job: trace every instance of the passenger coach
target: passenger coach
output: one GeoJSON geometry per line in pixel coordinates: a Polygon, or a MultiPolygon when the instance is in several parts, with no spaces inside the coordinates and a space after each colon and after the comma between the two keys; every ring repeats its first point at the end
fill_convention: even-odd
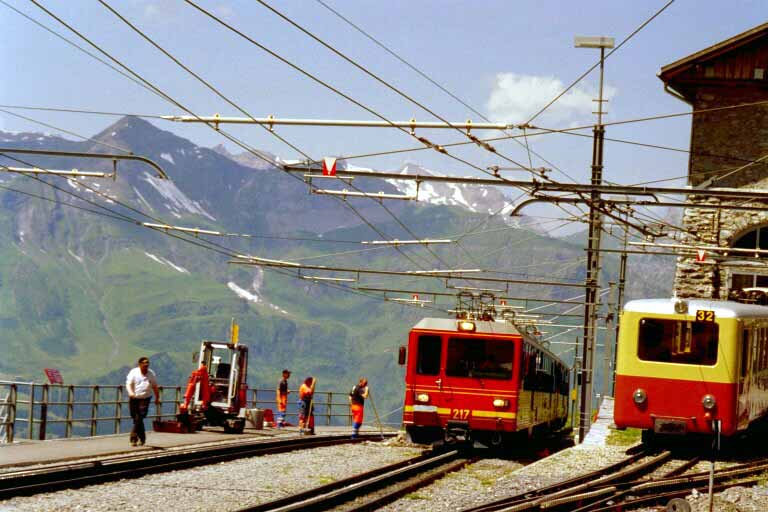
{"type": "Polygon", "coordinates": [[[445,438],[450,441],[475,439],[487,445],[498,445],[511,439],[511,434],[520,431],[532,434],[537,430],[554,430],[564,426],[568,412],[569,370],[558,358],[529,335],[507,322],[424,318],[409,333],[407,357],[405,347],[401,347],[400,364],[406,364],[404,412],[403,423],[412,442],[427,443],[445,438]]]}
{"type": "Polygon", "coordinates": [[[644,439],[656,434],[713,433],[719,421],[721,435],[729,436],[745,429],[752,423],[768,414],[768,307],[728,301],[667,299],[631,301],[627,304],[621,318],[616,371],[614,420],[618,428],[629,427],[644,429],[644,439]]]}

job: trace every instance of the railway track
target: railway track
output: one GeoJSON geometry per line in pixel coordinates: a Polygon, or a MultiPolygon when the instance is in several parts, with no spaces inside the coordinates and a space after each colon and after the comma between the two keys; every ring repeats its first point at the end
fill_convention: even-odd
{"type": "MultiPolygon", "coordinates": [[[[666,451],[653,455],[643,451],[608,467],[548,486],[461,511],[464,512],[489,512],[496,511],[515,512],[544,510],[549,511],[591,512],[626,511],[636,508],[663,505],[675,498],[683,498],[695,489],[701,493],[708,493],[709,471],[685,474],[701,460],[697,457],[687,459],[661,474],[653,474],[662,465],[672,464],[670,451],[666,451]]],[[[718,492],[737,485],[746,486],[754,485],[760,481],[759,475],[768,471],[768,461],[762,460],[721,469],[714,472],[714,491],[718,492]]]]}
{"type": "MultiPolygon", "coordinates": [[[[480,512],[540,510],[549,506],[555,500],[568,500],[570,496],[589,494],[618,482],[630,480],[638,475],[652,471],[670,458],[671,452],[665,452],[652,456],[646,451],[640,451],[618,462],[604,468],[544,487],[499,500],[463,510],[462,512],[480,512]]],[[[577,501],[572,500],[568,510],[575,510],[577,501]]]]}
{"type": "Polygon", "coordinates": [[[442,453],[429,453],[404,461],[386,466],[273,501],[241,509],[239,512],[269,512],[318,511],[339,508],[345,512],[374,510],[434,481],[451,472],[462,468],[474,460],[467,457],[462,451],[455,450],[442,453]]]}
{"type": "Polygon", "coordinates": [[[135,455],[117,456],[92,461],[55,464],[40,468],[11,471],[0,474],[0,500],[21,496],[102,483],[125,478],[135,478],[149,474],[189,468],[244,458],[333,445],[357,443],[368,440],[380,440],[384,437],[379,434],[367,434],[353,440],[346,436],[325,436],[303,437],[265,441],[261,440],[232,444],[182,448],[170,450],[143,452],[135,455]]]}
{"type": "MultiPolygon", "coordinates": [[[[701,472],[688,475],[665,477],[642,481],[628,482],[620,496],[606,500],[601,500],[589,506],[574,510],[581,512],[592,512],[625,511],[640,507],[647,507],[657,505],[663,505],[676,498],[683,498],[695,490],[704,494],[708,493],[709,472],[701,472]]],[[[764,480],[764,474],[768,469],[768,461],[760,460],[714,471],[713,480],[713,492],[720,492],[730,487],[741,486],[750,487],[764,480]]]]}

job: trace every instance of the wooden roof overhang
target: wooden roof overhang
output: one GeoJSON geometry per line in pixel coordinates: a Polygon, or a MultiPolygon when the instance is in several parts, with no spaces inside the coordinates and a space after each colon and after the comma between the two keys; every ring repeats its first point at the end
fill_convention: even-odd
{"type": "Polygon", "coordinates": [[[691,104],[697,88],[702,85],[727,85],[732,86],[738,83],[768,87],[768,60],[768,23],[764,23],[749,30],[662,67],[658,76],[665,84],[665,89],[691,104]],[[744,69],[763,66],[765,76],[761,79],[755,79],[753,74],[745,75],[744,69]],[[713,76],[706,76],[700,71],[703,67],[715,65],[719,63],[723,64],[713,76]],[[742,56],[733,56],[733,52],[740,49],[746,53],[742,56]]]}

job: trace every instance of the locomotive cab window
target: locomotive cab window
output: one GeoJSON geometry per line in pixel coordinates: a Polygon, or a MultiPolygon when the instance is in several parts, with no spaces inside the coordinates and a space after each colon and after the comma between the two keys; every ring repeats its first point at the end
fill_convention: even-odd
{"type": "Polygon", "coordinates": [[[442,342],[441,337],[432,335],[423,335],[418,338],[417,356],[416,373],[423,375],[438,375],[440,370],[440,365],[442,342]]]}
{"type": "Polygon", "coordinates": [[[467,338],[450,338],[448,342],[446,369],[446,375],[454,377],[466,377],[496,379],[511,379],[514,353],[514,341],[502,340],[467,338]]]}
{"type": "Polygon", "coordinates": [[[677,320],[650,318],[640,319],[638,341],[638,357],[642,360],[649,361],[699,365],[714,365],[717,361],[719,328],[718,324],[711,322],[696,322],[677,320]]]}

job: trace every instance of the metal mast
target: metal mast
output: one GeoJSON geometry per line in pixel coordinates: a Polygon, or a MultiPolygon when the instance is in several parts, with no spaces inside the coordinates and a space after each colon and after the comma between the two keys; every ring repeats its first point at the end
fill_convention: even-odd
{"type": "MultiPolygon", "coordinates": [[[[597,324],[597,312],[599,304],[599,291],[600,251],[602,228],[602,217],[600,209],[601,195],[598,189],[593,189],[590,193],[589,222],[587,256],[587,271],[585,283],[584,332],[583,341],[583,362],[581,371],[582,379],[579,428],[578,439],[582,442],[591,425],[591,407],[593,391],[592,387],[593,379],[595,336],[597,324]]],[[[603,85],[605,49],[614,47],[614,38],[598,37],[576,37],[575,47],[600,48],[600,74],[597,122],[593,129],[593,147],[591,171],[591,186],[596,187],[602,185],[604,127],[602,123],[603,109],[603,85]]]]}

